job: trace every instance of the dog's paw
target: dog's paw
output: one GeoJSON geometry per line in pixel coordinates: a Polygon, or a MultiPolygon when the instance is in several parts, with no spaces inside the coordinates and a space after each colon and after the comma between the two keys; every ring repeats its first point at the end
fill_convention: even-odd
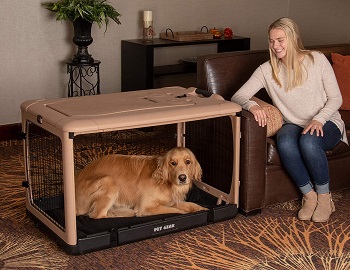
{"type": "Polygon", "coordinates": [[[142,214],[144,213],[139,212],[135,212],[135,216],[138,217],[142,217],[147,215],[142,214]]]}
{"type": "Polygon", "coordinates": [[[184,214],[188,213],[188,211],[174,207],[162,207],[158,208],[154,208],[148,209],[141,211],[137,211],[136,214],[137,217],[150,216],[150,215],[167,214],[184,214]]]}
{"type": "Polygon", "coordinates": [[[196,212],[200,211],[204,211],[208,210],[208,209],[197,204],[192,202],[183,202],[178,205],[178,208],[184,210],[188,213],[196,212]]]}
{"type": "Polygon", "coordinates": [[[113,208],[108,211],[108,217],[112,217],[110,218],[117,217],[134,217],[135,215],[135,211],[132,209],[124,207],[121,207],[117,208],[113,208]]]}
{"type": "Polygon", "coordinates": [[[210,209],[197,205],[199,206],[194,208],[194,212],[201,211],[206,211],[210,209]]]}
{"type": "Polygon", "coordinates": [[[188,212],[184,210],[181,209],[177,209],[180,211],[175,213],[183,214],[187,214],[188,212]]]}
{"type": "Polygon", "coordinates": [[[199,211],[205,211],[209,210],[209,208],[201,207],[201,210],[199,211]]]}

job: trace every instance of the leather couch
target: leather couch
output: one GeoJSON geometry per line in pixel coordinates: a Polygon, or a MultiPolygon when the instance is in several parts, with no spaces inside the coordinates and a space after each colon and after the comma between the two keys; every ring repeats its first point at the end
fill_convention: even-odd
{"type": "MultiPolygon", "coordinates": [[[[240,211],[247,215],[258,213],[266,206],[301,198],[299,190],[281,165],[275,142],[275,138],[266,136],[266,126],[263,128],[258,126],[251,113],[243,110],[241,114],[240,176],[239,205],[240,211]]],[[[211,54],[198,57],[197,62],[197,87],[223,96],[226,100],[230,100],[233,94],[246,82],[257,67],[269,59],[268,50],[251,50],[245,51],[211,54]]],[[[350,187],[350,147],[341,141],[332,151],[327,152],[331,179],[330,186],[332,191],[343,189],[350,187]]],[[[331,51],[344,55],[350,55],[350,44],[337,44],[308,47],[323,52],[331,63],[331,51]]],[[[350,111],[340,111],[343,119],[346,123],[347,135],[350,142],[350,111]]],[[[261,89],[255,96],[265,101],[272,103],[265,90],[261,89]]]]}

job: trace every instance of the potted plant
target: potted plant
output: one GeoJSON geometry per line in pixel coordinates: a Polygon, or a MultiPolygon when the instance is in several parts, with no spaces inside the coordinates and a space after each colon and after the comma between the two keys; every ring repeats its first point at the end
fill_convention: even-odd
{"type": "Polygon", "coordinates": [[[43,7],[49,10],[57,13],[56,20],[68,20],[73,23],[74,33],[73,41],[78,47],[78,51],[72,61],[81,63],[94,61],[90,54],[88,52],[87,47],[93,42],[93,38],[91,36],[91,29],[92,23],[96,23],[101,28],[104,23],[106,32],[109,23],[109,19],[111,19],[118,24],[122,24],[119,19],[121,15],[118,11],[105,0],[59,0],[56,2],[46,2],[42,3],[43,7]]]}

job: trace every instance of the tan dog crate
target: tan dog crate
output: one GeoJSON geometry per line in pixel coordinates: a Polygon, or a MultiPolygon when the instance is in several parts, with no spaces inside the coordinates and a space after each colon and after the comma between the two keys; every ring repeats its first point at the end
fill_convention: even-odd
{"type": "Polygon", "coordinates": [[[208,92],[192,88],[170,87],[167,88],[58,99],[26,101],[21,106],[26,178],[23,184],[27,189],[26,210],[38,226],[52,233],[62,247],[70,254],[79,254],[141,240],[195,227],[201,226],[235,217],[238,212],[240,116],[241,107],[216,95],[204,97],[208,92]],[[152,155],[163,154],[175,146],[185,146],[195,154],[203,170],[202,182],[196,182],[186,199],[208,208],[210,210],[187,214],[156,215],[147,217],[111,218],[94,220],[84,216],[75,216],[75,192],[74,175],[93,159],[110,154],[135,154],[152,155]]]}

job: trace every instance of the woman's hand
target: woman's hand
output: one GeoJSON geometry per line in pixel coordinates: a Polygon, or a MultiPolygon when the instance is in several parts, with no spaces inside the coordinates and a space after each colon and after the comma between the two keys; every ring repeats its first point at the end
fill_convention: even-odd
{"type": "Polygon", "coordinates": [[[264,127],[267,123],[267,115],[265,111],[259,106],[257,105],[253,105],[249,110],[253,115],[256,121],[258,122],[259,126],[264,127]]]}
{"type": "Polygon", "coordinates": [[[323,138],[323,124],[316,120],[312,120],[304,129],[302,133],[302,134],[306,134],[306,133],[310,132],[310,135],[313,135],[314,132],[316,132],[316,136],[320,136],[320,134],[323,138]]]}

